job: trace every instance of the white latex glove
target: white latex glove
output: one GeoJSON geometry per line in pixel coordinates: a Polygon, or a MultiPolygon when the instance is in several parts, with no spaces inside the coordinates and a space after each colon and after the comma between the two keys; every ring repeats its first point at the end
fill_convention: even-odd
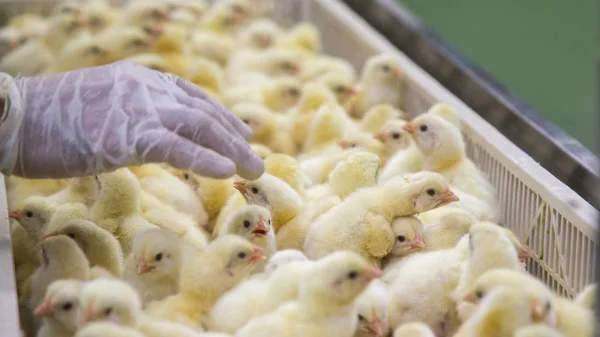
{"type": "Polygon", "coordinates": [[[121,167],[153,162],[165,162],[177,168],[189,170],[201,175],[217,178],[229,177],[237,173],[246,179],[256,179],[264,172],[264,163],[250,148],[245,139],[251,135],[250,128],[206,95],[196,86],[176,76],[151,70],[130,61],[121,61],[112,64],[48,76],[11,79],[8,75],[0,74],[0,98],[8,97],[9,106],[0,119],[0,169],[3,174],[12,174],[32,178],[57,178],[97,174],[121,167]]]}

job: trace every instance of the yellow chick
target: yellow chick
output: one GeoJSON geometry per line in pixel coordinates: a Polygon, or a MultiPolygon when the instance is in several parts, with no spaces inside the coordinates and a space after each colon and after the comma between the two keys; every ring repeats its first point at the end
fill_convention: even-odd
{"type": "Polygon", "coordinates": [[[74,335],[77,330],[80,316],[79,299],[83,284],[80,280],[67,279],[55,281],[49,285],[42,303],[33,311],[35,315],[44,319],[41,327],[36,336],[39,337],[69,337],[74,335]]]}
{"type": "Polygon", "coordinates": [[[88,208],[84,204],[78,203],[64,203],[57,207],[56,211],[50,220],[46,230],[45,234],[56,230],[62,226],[65,223],[71,220],[89,220],[88,208]]]}
{"type": "Polygon", "coordinates": [[[283,77],[274,79],[260,89],[262,94],[261,101],[265,106],[275,112],[283,112],[287,111],[298,103],[302,94],[303,89],[301,83],[296,79],[292,77],[283,77]]]}
{"type": "Polygon", "coordinates": [[[63,189],[47,197],[50,201],[60,205],[66,203],[80,203],[88,207],[92,205],[97,193],[97,184],[95,176],[88,176],[84,177],[79,177],[70,179],[67,186],[63,189]]]}
{"type": "Polygon", "coordinates": [[[276,270],[283,265],[293,262],[300,261],[306,261],[309,259],[301,251],[293,249],[288,249],[284,250],[281,250],[272,255],[267,264],[265,268],[265,273],[267,276],[272,274],[276,270]]]}
{"type": "Polygon", "coordinates": [[[478,198],[495,209],[497,204],[494,188],[485,176],[465,154],[465,145],[460,132],[453,124],[434,114],[424,114],[414,119],[403,127],[407,132],[411,133],[412,137],[423,156],[423,169],[441,173],[448,180],[450,184],[478,198]]]}
{"type": "Polygon", "coordinates": [[[470,228],[477,220],[473,215],[466,211],[459,209],[451,209],[436,222],[426,224],[423,234],[423,240],[428,251],[435,250],[454,248],[461,238],[468,233],[470,228]]]}
{"type": "MultiPolygon", "coordinates": [[[[401,119],[387,121],[381,128],[381,129],[374,134],[374,138],[378,140],[384,144],[386,155],[389,157],[401,151],[406,151],[410,148],[415,146],[410,134],[403,129],[403,127],[407,122],[401,119]]],[[[415,160],[414,163],[409,163],[415,166],[412,172],[420,171],[420,160],[415,160]]],[[[401,172],[405,174],[410,172],[401,172]]]]}
{"type": "Polygon", "coordinates": [[[6,184],[7,200],[9,208],[16,208],[20,207],[24,199],[34,195],[47,196],[54,194],[65,188],[67,184],[67,180],[43,179],[25,179],[13,175],[5,178],[6,184]]]}
{"type": "Polygon", "coordinates": [[[372,133],[374,134],[381,130],[387,122],[392,121],[405,119],[407,117],[405,112],[397,108],[390,104],[378,104],[370,108],[365,114],[361,120],[360,125],[362,129],[366,132],[372,133]]]}
{"type": "Polygon", "coordinates": [[[111,6],[107,1],[101,0],[97,0],[95,1],[90,1],[83,6],[82,11],[83,16],[87,18],[89,24],[89,28],[92,33],[96,34],[114,24],[119,21],[120,17],[120,10],[111,6]]]}
{"type": "Polygon", "coordinates": [[[360,148],[374,153],[378,155],[381,159],[384,165],[388,157],[385,148],[380,141],[376,140],[373,136],[367,133],[361,132],[356,133],[352,134],[347,137],[339,142],[338,143],[339,146],[345,149],[352,148],[360,148]]]}
{"type": "MultiPolygon", "coordinates": [[[[231,234],[240,236],[264,250],[266,258],[268,259],[276,252],[275,236],[275,232],[272,227],[270,211],[263,207],[255,205],[249,205],[241,208],[232,213],[225,222],[219,236],[231,234]]],[[[262,262],[255,267],[255,272],[261,272],[265,269],[266,262],[262,262]]]]}
{"type": "Polygon", "coordinates": [[[159,1],[129,1],[123,8],[121,18],[117,24],[124,26],[136,26],[140,27],[145,26],[155,26],[167,22],[169,19],[169,8],[167,3],[159,1]]]}
{"type": "Polygon", "coordinates": [[[46,75],[54,74],[78,69],[98,66],[109,63],[108,57],[109,51],[100,44],[95,37],[89,34],[82,34],[77,37],[69,41],[57,55],[55,59],[41,74],[46,75]]]}
{"type": "Polygon", "coordinates": [[[587,286],[579,293],[575,299],[575,303],[579,305],[592,311],[596,311],[596,300],[597,284],[591,284],[587,286]]]}
{"type": "Polygon", "coordinates": [[[145,30],[143,27],[131,26],[113,26],[103,30],[95,36],[99,44],[104,49],[109,51],[106,56],[107,62],[114,62],[142,53],[149,52],[156,39],[156,35],[160,33],[149,28],[145,30]]]}
{"type": "Polygon", "coordinates": [[[354,83],[350,80],[349,76],[341,73],[331,72],[323,75],[316,79],[315,82],[324,84],[335,94],[337,101],[340,105],[345,106],[353,96],[357,93],[354,87],[354,83]]]}
{"type": "Polygon", "coordinates": [[[408,182],[402,177],[392,180],[385,185],[363,189],[347,198],[338,206],[334,207],[316,219],[307,235],[303,249],[309,258],[316,259],[336,250],[350,250],[358,253],[376,266],[380,265],[381,259],[390,252],[396,240],[390,226],[393,218],[425,211],[457,200],[456,196],[451,191],[441,175],[433,173],[422,173],[411,178],[407,178],[408,182]]]}
{"type": "Polygon", "coordinates": [[[378,156],[372,153],[362,151],[354,154],[347,159],[338,163],[329,175],[328,183],[331,193],[340,197],[342,201],[360,189],[374,187],[377,183],[377,176],[380,165],[380,160],[378,156]]]}
{"type": "Polygon", "coordinates": [[[154,302],[147,308],[150,316],[185,324],[195,329],[200,328],[205,321],[211,308],[220,296],[233,287],[250,274],[259,262],[264,261],[263,249],[253,245],[243,238],[233,235],[225,235],[216,239],[187,263],[182,270],[179,293],[166,298],[159,302],[154,302]]]}
{"type": "Polygon", "coordinates": [[[319,30],[314,24],[307,22],[303,22],[296,25],[289,31],[284,34],[277,42],[278,47],[283,48],[288,48],[316,54],[320,52],[321,46],[321,38],[319,30]]]}
{"type": "Polygon", "coordinates": [[[426,113],[436,115],[441,117],[455,126],[459,129],[461,128],[460,118],[456,109],[456,108],[451,105],[443,103],[437,103],[430,107],[426,113]]]}
{"type": "Polygon", "coordinates": [[[258,49],[265,49],[273,47],[280,37],[282,36],[283,32],[275,21],[268,19],[259,19],[250,23],[242,30],[238,34],[238,38],[239,40],[245,48],[258,49]]]}
{"type": "Polygon", "coordinates": [[[237,47],[236,40],[232,37],[208,31],[198,30],[193,33],[190,43],[190,46],[192,54],[197,57],[203,57],[214,61],[223,66],[227,65],[230,57],[237,47]]]}
{"type": "Polygon", "coordinates": [[[140,196],[141,190],[139,182],[129,170],[125,169],[120,169],[113,172],[103,174],[98,176],[99,188],[99,194],[90,212],[91,218],[97,225],[111,233],[118,239],[124,254],[126,255],[130,253],[133,239],[136,234],[145,230],[155,228],[157,228],[140,216],[140,196]]]}
{"type": "Polygon", "coordinates": [[[233,85],[256,85],[257,83],[268,83],[272,78],[291,77],[297,76],[301,70],[301,65],[305,55],[297,51],[282,49],[269,49],[257,51],[245,51],[233,54],[230,59],[227,74],[228,81],[233,85]]]}
{"type": "Polygon", "coordinates": [[[356,299],[367,287],[372,280],[381,276],[381,270],[371,267],[369,263],[353,252],[336,252],[317,262],[311,270],[302,277],[297,301],[287,303],[271,313],[253,320],[236,332],[236,336],[241,337],[264,336],[316,336],[349,337],[354,335],[358,322],[355,304],[356,299]]]}
{"type": "Polygon", "coordinates": [[[348,112],[354,117],[358,118],[362,118],[369,109],[378,104],[389,104],[398,108],[401,106],[403,90],[405,83],[405,77],[396,56],[391,54],[380,54],[367,59],[362,72],[357,96],[354,101],[350,104],[348,112]]]}
{"type": "Polygon", "coordinates": [[[411,323],[406,323],[399,326],[395,329],[393,337],[435,337],[434,333],[431,330],[427,325],[420,322],[415,322],[411,323]]]}
{"type": "Polygon", "coordinates": [[[533,324],[519,329],[515,332],[514,337],[566,337],[555,329],[544,324],[533,324]]]}
{"type": "Polygon", "coordinates": [[[95,323],[89,324],[82,328],[78,330],[74,337],[147,337],[136,329],[126,327],[113,323],[103,322],[95,323]]]}
{"type": "Polygon", "coordinates": [[[123,273],[123,255],[118,240],[107,231],[99,227],[94,223],[84,220],[70,220],[53,227],[46,237],[65,235],[73,239],[84,253],[91,267],[101,267],[107,271],[115,277],[120,277],[123,273]]]}
{"type": "Polygon", "coordinates": [[[306,195],[305,187],[307,178],[300,168],[298,161],[294,157],[284,154],[270,154],[265,159],[265,172],[277,177],[287,183],[291,187],[304,199],[306,195]]]}
{"type": "Polygon", "coordinates": [[[133,328],[138,330],[148,337],[180,336],[185,337],[197,337],[197,332],[182,325],[171,322],[151,319],[145,315],[142,310],[142,305],[138,295],[134,289],[126,283],[117,279],[99,279],[90,282],[84,285],[80,298],[80,302],[83,312],[80,327],[82,329],[94,322],[99,322],[114,323],[124,327],[133,328]]]}
{"type": "Polygon", "coordinates": [[[389,294],[386,285],[379,280],[373,280],[364,292],[357,298],[358,326],[356,332],[353,337],[380,337],[387,336],[389,328],[388,323],[388,318],[387,307],[389,294]]]}
{"type": "Polygon", "coordinates": [[[317,110],[312,118],[303,146],[303,151],[306,153],[317,152],[327,148],[333,146],[351,132],[352,126],[352,121],[350,121],[342,107],[336,104],[324,104],[317,110]]]}
{"type": "Polygon", "coordinates": [[[213,33],[218,33],[224,35],[232,35],[240,25],[244,23],[247,18],[250,11],[249,5],[247,1],[232,0],[230,1],[222,1],[217,5],[211,7],[203,16],[200,21],[199,26],[201,30],[209,31],[213,33]]]}
{"type": "Polygon", "coordinates": [[[300,74],[300,79],[306,82],[317,80],[322,77],[327,76],[332,73],[339,74],[345,77],[349,81],[354,83],[357,77],[355,68],[347,61],[340,58],[324,55],[317,55],[306,60],[303,64],[302,70],[300,74]]]}
{"type": "Polygon", "coordinates": [[[269,156],[273,154],[272,150],[263,144],[251,143],[249,144],[253,152],[255,152],[260,158],[264,160],[269,156]]]}
{"type": "Polygon", "coordinates": [[[458,332],[454,335],[455,337],[478,336],[503,337],[513,337],[515,332],[520,328],[534,323],[543,322],[547,314],[544,308],[544,302],[541,303],[525,291],[520,289],[500,287],[491,291],[489,295],[486,296],[473,316],[463,324],[458,332]]]}
{"type": "Polygon", "coordinates": [[[383,266],[395,263],[401,260],[405,257],[423,250],[427,248],[426,244],[423,237],[423,223],[418,218],[411,216],[406,216],[393,219],[390,225],[394,234],[395,240],[393,248],[385,258],[383,262],[383,266]]]}
{"type": "Polygon", "coordinates": [[[176,235],[167,231],[159,229],[155,229],[139,233],[134,239],[132,251],[127,258],[125,262],[125,270],[122,278],[139,292],[141,300],[144,305],[156,300],[161,300],[169,296],[177,293],[179,289],[180,271],[184,264],[184,260],[193,250],[185,245],[176,235]]]}
{"type": "Polygon", "coordinates": [[[205,58],[196,58],[191,60],[190,61],[190,68],[189,73],[186,77],[189,81],[195,84],[204,90],[208,94],[219,100],[222,100],[221,93],[224,86],[224,73],[219,64],[212,60],[205,58]]]}

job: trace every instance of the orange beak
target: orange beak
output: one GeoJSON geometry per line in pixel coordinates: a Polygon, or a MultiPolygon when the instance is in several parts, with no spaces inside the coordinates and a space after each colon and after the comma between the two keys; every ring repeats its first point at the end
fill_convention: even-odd
{"type": "Polygon", "coordinates": [[[545,320],[545,315],[543,306],[536,301],[536,300],[532,299],[530,303],[532,321],[536,323],[541,322],[545,320]]]}
{"type": "Polygon", "coordinates": [[[403,74],[401,70],[397,68],[393,68],[391,71],[392,75],[398,78],[400,78],[404,75],[403,74]]]}
{"type": "Polygon", "coordinates": [[[299,65],[293,64],[291,66],[292,73],[296,75],[300,73],[302,69],[299,65]]]}
{"type": "Polygon", "coordinates": [[[424,242],[423,238],[417,235],[413,240],[410,245],[410,246],[412,249],[416,249],[425,248],[426,246],[425,242],[424,242]]]}
{"type": "Polygon", "coordinates": [[[379,277],[383,276],[383,272],[381,269],[377,268],[370,268],[365,272],[365,276],[369,281],[371,280],[381,278],[379,277]]]}
{"type": "Polygon", "coordinates": [[[351,95],[356,95],[358,92],[358,90],[354,88],[349,87],[349,88],[346,89],[346,94],[351,95]]]}
{"type": "Polygon", "coordinates": [[[35,309],[34,314],[34,315],[39,316],[50,316],[54,315],[54,312],[51,306],[50,301],[51,300],[47,299],[35,309]]]}
{"type": "Polygon", "coordinates": [[[90,308],[88,306],[84,311],[82,317],[82,319],[80,323],[80,327],[82,327],[89,323],[93,321],[93,314],[90,308]]]}
{"type": "Polygon", "coordinates": [[[22,218],[21,214],[17,211],[10,211],[8,215],[9,217],[10,218],[18,221],[22,219],[22,218]]]}
{"type": "Polygon", "coordinates": [[[447,190],[443,192],[441,197],[441,201],[446,204],[447,203],[458,201],[459,201],[459,197],[454,194],[450,189],[447,189],[447,190]]]}
{"type": "Polygon", "coordinates": [[[261,219],[257,222],[257,224],[256,228],[252,230],[252,234],[253,234],[256,236],[262,237],[266,236],[269,231],[269,229],[265,222],[261,219]]]}
{"type": "Polygon", "coordinates": [[[383,337],[383,325],[375,313],[373,314],[373,318],[372,320],[367,327],[369,331],[375,337],[383,337]]]}
{"type": "Polygon", "coordinates": [[[519,269],[524,271],[526,270],[526,266],[527,266],[525,262],[520,262],[522,261],[518,262],[518,267],[519,269]]]}
{"type": "Polygon", "coordinates": [[[233,183],[234,188],[236,189],[243,194],[247,193],[247,180],[240,180],[233,182],[233,183]]]}
{"type": "Polygon", "coordinates": [[[154,269],[155,268],[151,266],[147,264],[147,263],[143,258],[139,258],[138,260],[137,267],[137,275],[139,276],[148,272],[154,269]]]}
{"type": "Polygon", "coordinates": [[[43,240],[47,239],[47,238],[60,235],[58,231],[55,231],[48,233],[41,239],[43,240]]]}
{"type": "Polygon", "coordinates": [[[383,131],[378,131],[378,132],[374,134],[374,138],[382,142],[383,143],[385,143],[385,132],[383,131]]]}
{"type": "Polygon", "coordinates": [[[348,140],[340,140],[338,143],[338,144],[341,148],[346,149],[348,148],[350,144],[348,140]]]}
{"type": "Polygon", "coordinates": [[[254,246],[252,253],[252,254],[249,260],[251,263],[255,263],[260,262],[266,260],[266,257],[263,255],[264,249],[260,248],[261,247],[254,246]]]}
{"type": "Polygon", "coordinates": [[[403,130],[411,134],[412,134],[416,131],[415,130],[414,126],[410,123],[407,123],[402,126],[402,128],[403,130]]]}
{"type": "Polygon", "coordinates": [[[518,254],[518,258],[521,260],[533,257],[533,253],[527,248],[525,247],[523,247],[519,249],[518,254]]]}
{"type": "Polygon", "coordinates": [[[477,303],[477,298],[471,293],[469,293],[463,297],[463,301],[475,304],[477,303]]]}

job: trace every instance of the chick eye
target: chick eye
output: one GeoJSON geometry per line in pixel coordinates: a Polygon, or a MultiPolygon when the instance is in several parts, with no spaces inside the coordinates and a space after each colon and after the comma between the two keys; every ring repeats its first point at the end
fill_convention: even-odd
{"type": "Polygon", "coordinates": [[[251,191],[253,192],[251,193],[258,194],[259,191],[258,188],[254,187],[252,187],[251,191]]]}
{"type": "Polygon", "coordinates": [[[271,220],[269,218],[268,223],[270,226],[271,224],[271,220]]]}
{"type": "Polygon", "coordinates": [[[101,53],[101,49],[99,47],[95,46],[93,47],[91,47],[88,51],[89,53],[93,55],[97,55],[101,53]]]}
{"type": "Polygon", "coordinates": [[[66,235],[72,239],[75,239],[75,234],[71,233],[69,233],[66,235]]]}
{"type": "Polygon", "coordinates": [[[552,307],[551,303],[549,302],[551,301],[547,301],[545,304],[544,308],[544,312],[546,313],[550,312],[550,311],[552,307]]]}
{"type": "Polygon", "coordinates": [[[223,25],[228,26],[232,25],[233,23],[233,19],[228,17],[223,19],[223,25]]]}
{"type": "Polygon", "coordinates": [[[246,220],[243,222],[243,226],[246,228],[249,228],[250,224],[250,222],[246,220]]]}
{"type": "Polygon", "coordinates": [[[365,318],[360,314],[358,314],[358,320],[361,321],[365,321],[365,318]]]}
{"type": "Polygon", "coordinates": [[[483,292],[479,290],[477,292],[476,290],[475,296],[479,299],[483,298],[483,292]]]}
{"type": "Polygon", "coordinates": [[[103,311],[104,316],[110,316],[112,313],[112,308],[108,308],[103,311]]]}
{"type": "Polygon", "coordinates": [[[426,192],[429,196],[434,196],[435,194],[435,190],[433,189],[427,189],[426,192]]]}
{"type": "Polygon", "coordinates": [[[239,252],[238,254],[238,258],[242,259],[246,258],[246,253],[244,252],[239,252]]]}
{"type": "Polygon", "coordinates": [[[348,273],[347,276],[350,279],[356,279],[358,275],[359,274],[355,271],[352,271],[348,273]]]}
{"type": "Polygon", "coordinates": [[[90,25],[94,27],[98,27],[102,25],[103,23],[101,19],[97,17],[92,17],[90,20],[90,25]]]}
{"type": "Polygon", "coordinates": [[[406,240],[405,236],[401,235],[400,234],[397,238],[399,242],[404,242],[406,240]]]}
{"type": "Polygon", "coordinates": [[[243,10],[241,6],[237,5],[233,5],[232,8],[232,9],[236,14],[240,14],[243,13],[243,10]]]}
{"type": "Polygon", "coordinates": [[[420,127],[420,131],[422,132],[426,132],[428,129],[427,125],[421,125],[420,127]]]}
{"type": "Polygon", "coordinates": [[[346,92],[346,88],[343,86],[337,86],[335,89],[335,91],[339,93],[343,93],[346,92]]]}
{"type": "Polygon", "coordinates": [[[145,45],[144,41],[140,39],[136,39],[132,41],[132,45],[135,46],[141,46],[145,45]]]}
{"type": "Polygon", "coordinates": [[[73,304],[70,302],[66,302],[68,303],[63,304],[62,308],[64,311],[68,311],[72,309],[73,308],[73,304]]]}
{"type": "Polygon", "coordinates": [[[400,133],[395,132],[393,133],[392,134],[392,138],[397,140],[398,139],[401,137],[400,133]]]}
{"type": "Polygon", "coordinates": [[[34,214],[32,213],[34,212],[28,211],[25,213],[26,217],[30,218],[33,217],[34,214]]]}
{"type": "Polygon", "coordinates": [[[164,17],[164,15],[161,11],[157,10],[153,10],[152,12],[151,10],[150,16],[155,19],[160,19],[164,17]]]}
{"type": "Polygon", "coordinates": [[[385,72],[391,71],[390,70],[390,66],[388,65],[384,65],[380,68],[385,72]]]}
{"type": "Polygon", "coordinates": [[[299,90],[295,88],[291,88],[293,89],[289,89],[288,93],[290,94],[288,95],[294,96],[298,96],[299,94],[299,90]]]}
{"type": "Polygon", "coordinates": [[[358,145],[356,143],[352,143],[348,146],[351,148],[354,148],[358,145]]]}
{"type": "Polygon", "coordinates": [[[250,124],[250,120],[246,119],[243,119],[242,122],[246,124],[250,124]]]}
{"type": "Polygon", "coordinates": [[[184,179],[187,180],[189,180],[190,176],[188,173],[185,173],[184,175],[184,179]]]}
{"type": "Polygon", "coordinates": [[[158,253],[155,257],[156,262],[157,261],[161,261],[163,257],[163,254],[162,253],[158,253]]]}

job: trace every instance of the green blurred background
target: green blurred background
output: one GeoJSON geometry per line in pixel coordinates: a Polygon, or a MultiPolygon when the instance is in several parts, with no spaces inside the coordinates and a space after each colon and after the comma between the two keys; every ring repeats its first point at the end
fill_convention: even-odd
{"type": "Polygon", "coordinates": [[[581,142],[590,149],[594,151],[597,126],[595,108],[595,39],[597,12],[597,2],[593,0],[431,0],[399,0],[410,10],[456,49],[490,73],[500,82],[544,116],[581,142]]]}

